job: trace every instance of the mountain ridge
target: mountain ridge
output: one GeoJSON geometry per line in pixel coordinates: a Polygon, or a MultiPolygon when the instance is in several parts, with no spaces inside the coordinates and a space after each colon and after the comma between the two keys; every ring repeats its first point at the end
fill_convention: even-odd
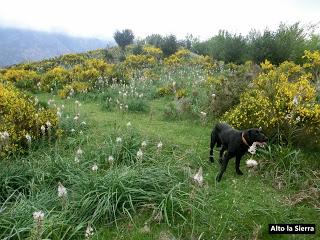
{"type": "Polygon", "coordinates": [[[106,47],[113,42],[110,40],[103,40],[95,38],[87,38],[70,36],[63,33],[54,33],[31,30],[6,27],[0,27],[0,67],[3,67],[25,62],[36,61],[70,53],[79,53],[106,47]]]}

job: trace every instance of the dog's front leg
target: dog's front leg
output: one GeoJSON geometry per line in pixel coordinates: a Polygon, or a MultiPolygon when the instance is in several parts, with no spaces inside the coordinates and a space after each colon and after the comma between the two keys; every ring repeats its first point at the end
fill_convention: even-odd
{"type": "Polygon", "coordinates": [[[240,168],[240,162],[242,155],[236,155],[236,159],[235,164],[236,173],[239,175],[243,175],[243,173],[240,169],[239,166],[240,168]]]}
{"type": "Polygon", "coordinates": [[[229,161],[232,156],[229,152],[226,152],[222,161],[221,170],[220,168],[220,172],[217,176],[216,179],[219,183],[227,167],[229,161]]]}
{"type": "Polygon", "coordinates": [[[220,150],[219,157],[219,161],[220,165],[222,165],[222,161],[223,153],[225,152],[226,148],[223,144],[220,150]]]}

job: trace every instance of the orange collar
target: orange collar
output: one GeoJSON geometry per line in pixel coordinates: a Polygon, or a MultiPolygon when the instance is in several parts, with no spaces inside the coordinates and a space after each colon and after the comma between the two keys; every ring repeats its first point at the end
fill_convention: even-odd
{"type": "Polygon", "coordinates": [[[244,136],[244,132],[242,132],[242,140],[245,145],[249,146],[249,145],[246,140],[244,136]]]}

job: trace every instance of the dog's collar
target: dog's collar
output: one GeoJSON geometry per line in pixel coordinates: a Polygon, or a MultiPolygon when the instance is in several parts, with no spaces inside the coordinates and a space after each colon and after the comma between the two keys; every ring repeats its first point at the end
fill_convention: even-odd
{"type": "Polygon", "coordinates": [[[241,137],[242,135],[242,141],[245,145],[249,146],[248,142],[247,141],[244,136],[244,132],[243,131],[241,137]]]}

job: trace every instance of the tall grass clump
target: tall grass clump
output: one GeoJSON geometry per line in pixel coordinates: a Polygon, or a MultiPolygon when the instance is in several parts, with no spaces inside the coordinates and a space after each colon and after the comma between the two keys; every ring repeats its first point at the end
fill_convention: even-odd
{"type": "Polygon", "coordinates": [[[137,214],[137,210],[146,208],[156,212],[158,215],[162,216],[164,222],[170,225],[187,222],[190,210],[197,210],[202,201],[200,197],[191,202],[190,190],[190,186],[187,179],[183,177],[183,172],[174,166],[150,166],[146,167],[142,165],[131,167],[123,166],[113,169],[113,171],[107,171],[104,175],[91,176],[87,174],[83,175],[79,175],[73,179],[74,183],[73,188],[76,194],[73,205],[75,213],[77,212],[80,221],[89,222],[93,224],[100,223],[110,223],[116,221],[120,216],[125,215],[132,219],[134,214],[137,214]]]}

